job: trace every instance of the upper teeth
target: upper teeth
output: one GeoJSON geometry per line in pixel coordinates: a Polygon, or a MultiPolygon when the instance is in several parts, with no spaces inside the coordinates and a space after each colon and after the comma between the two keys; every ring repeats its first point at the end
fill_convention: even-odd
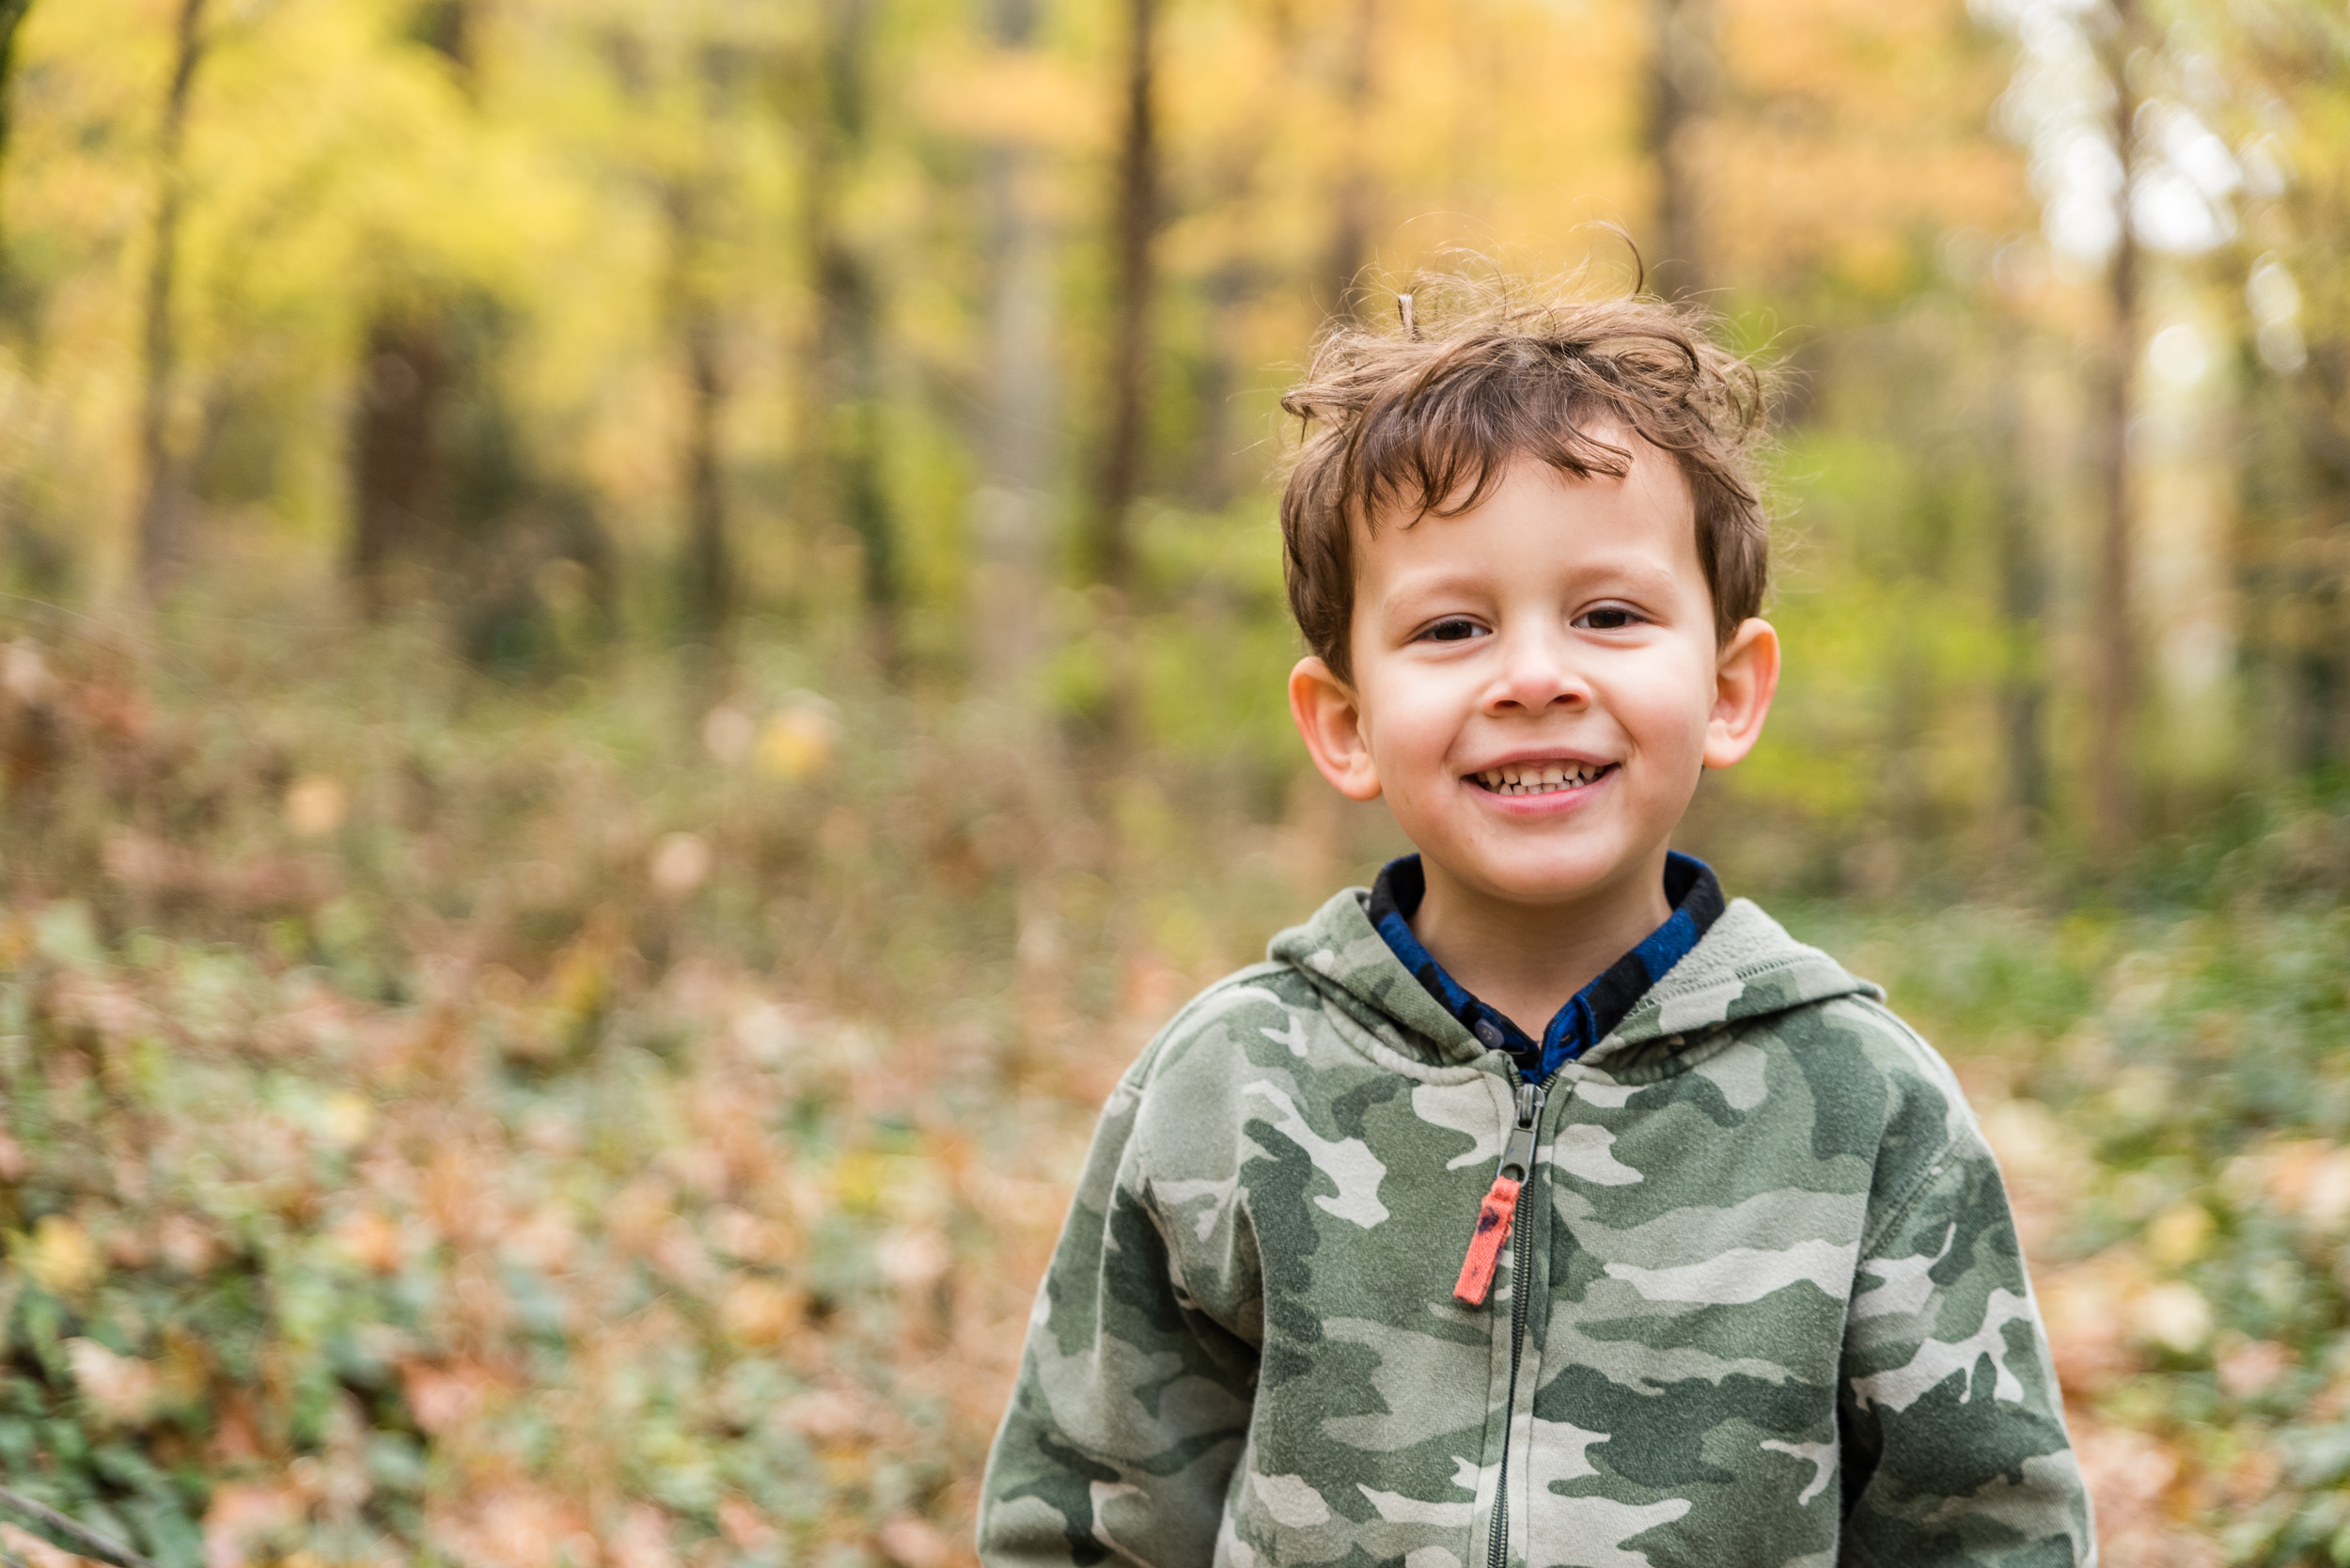
{"type": "Polygon", "coordinates": [[[1545,762],[1535,764],[1514,765],[1486,770],[1476,775],[1476,778],[1488,790],[1505,793],[1529,793],[1587,785],[1602,771],[1598,764],[1572,762],[1545,762]]]}

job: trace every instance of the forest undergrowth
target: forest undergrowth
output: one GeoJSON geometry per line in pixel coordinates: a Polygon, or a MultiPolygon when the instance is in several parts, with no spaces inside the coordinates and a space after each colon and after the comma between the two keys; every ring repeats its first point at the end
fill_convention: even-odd
{"type": "MultiPolygon", "coordinates": [[[[511,1568],[965,1562],[979,1469],[1095,1105],[1186,990],[1243,961],[1386,842],[1367,822],[1197,760],[1127,771],[1147,783],[1088,787],[1016,720],[835,682],[786,646],[745,644],[721,674],[650,658],[527,689],[486,681],[394,634],[365,643],[215,636],[170,660],[50,622],[0,648],[0,1469],[9,1486],[169,1565],[431,1563],[511,1568]]],[[[2013,1184],[2112,1561],[2144,1565],[2350,1561],[2350,1011],[2345,995],[2350,820],[2283,809],[2156,899],[2075,907],[1785,905],[1782,917],[1888,987],[1966,1080],[2013,1184]]],[[[0,1547],[40,1566],[74,1560],[20,1519],[0,1527],[0,1547]]]]}

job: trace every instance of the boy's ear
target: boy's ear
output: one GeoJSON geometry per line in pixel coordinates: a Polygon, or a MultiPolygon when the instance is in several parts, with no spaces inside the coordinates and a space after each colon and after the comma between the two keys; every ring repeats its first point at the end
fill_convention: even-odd
{"type": "Polygon", "coordinates": [[[1340,792],[1355,801],[1370,801],[1382,792],[1362,727],[1362,717],[1357,696],[1320,657],[1310,655],[1297,662],[1289,678],[1289,694],[1293,721],[1318,770],[1340,792]]]}
{"type": "Polygon", "coordinates": [[[1741,623],[1717,655],[1715,700],[1707,728],[1702,761],[1707,768],[1728,768],[1745,758],[1759,740],[1778,682],[1781,662],[1778,641],[1774,628],[1761,619],[1749,619],[1741,623]]]}

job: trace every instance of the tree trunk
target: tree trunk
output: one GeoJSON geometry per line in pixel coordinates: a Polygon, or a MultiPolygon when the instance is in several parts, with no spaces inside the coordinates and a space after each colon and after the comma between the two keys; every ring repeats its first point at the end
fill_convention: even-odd
{"type": "MultiPolygon", "coordinates": [[[[2027,447],[2028,424],[2017,398],[2010,394],[1996,404],[1990,443],[2000,467],[1995,492],[1995,535],[2005,647],[1998,696],[2005,745],[2008,807],[2020,839],[2037,838],[2048,808],[2049,766],[2043,728],[2047,696],[2043,646],[2049,581],[2027,447]]],[[[2022,367],[2026,352],[2022,328],[2003,322],[1993,348],[2006,365],[2022,367]]]]}
{"type": "MultiPolygon", "coordinates": [[[[450,407],[461,390],[460,361],[446,304],[411,302],[379,306],[368,327],[348,459],[352,530],[347,559],[352,587],[363,615],[379,620],[400,602],[431,596],[455,545],[450,515],[450,407]]],[[[447,60],[469,98],[478,86],[471,0],[428,0],[415,12],[415,35],[447,60]]]]}
{"type": "MultiPolygon", "coordinates": [[[[0,168],[4,168],[13,129],[13,90],[20,30],[35,0],[0,0],[0,168]]],[[[19,304],[5,222],[0,222],[0,308],[15,314],[19,304]]]]}
{"type": "Polygon", "coordinates": [[[2134,403],[2134,378],[2140,331],[2139,255],[2130,207],[2136,165],[2136,118],[2140,98],[2130,83],[2127,62],[2140,29],[2135,0],[2114,0],[2116,24],[2104,55],[2115,97],[2112,126],[2121,174],[2117,203],[2118,233],[2108,269],[2108,337],[2101,392],[2099,463],[2103,504],[2097,553],[2098,573],[2093,619],[2095,641],[2087,775],[2092,844],[2100,859],[2110,866],[2127,852],[2135,826],[2130,772],[2131,727],[2138,677],[2132,587],[2134,499],[2127,438],[2134,403]]]}
{"type": "Polygon", "coordinates": [[[720,352],[721,324],[701,279],[701,196],[679,184],[667,192],[672,250],[671,305],[681,339],[687,388],[686,418],[681,456],[686,503],[686,536],[681,561],[681,598],[684,627],[690,635],[713,642],[722,637],[733,607],[733,576],[720,455],[720,434],[728,391],[720,352]]]}
{"type": "MultiPolygon", "coordinates": [[[[1249,311],[1270,277],[1261,244],[1261,183],[1267,151],[1281,129],[1273,117],[1261,117],[1248,133],[1230,139],[1207,180],[1222,210],[1223,255],[1203,278],[1200,292],[1206,319],[1205,351],[1197,372],[1198,427],[1183,478],[1187,501],[1200,511],[1222,511],[1240,490],[1262,481],[1263,453],[1255,438],[1239,429],[1235,397],[1257,364],[1257,347],[1248,340],[1249,311]]],[[[1353,98],[1322,287],[1337,311],[1349,311],[1348,292],[1371,257],[1371,231],[1379,188],[1371,175],[1365,144],[1373,84],[1371,69],[1379,0],[1356,0],[1341,96],[1353,98]]],[[[1279,75],[1300,76],[1309,69],[1299,57],[1308,40],[1296,30],[1292,14],[1277,9],[1272,27],[1279,75]]]]}
{"type": "Polygon", "coordinates": [[[2040,654],[2047,593],[2046,571],[2032,519],[2018,495],[2019,510],[2002,518],[1998,537],[2002,609],[2008,646],[1998,698],[2006,744],[2009,803],[2022,837],[2035,838],[2046,816],[2049,769],[2043,729],[2046,690],[2040,654]]]}
{"type": "Polygon", "coordinates": [[[1651,0],[1653,39],[1645,143],[1656,182],[1655,252],[1647,259],[1649,288],[1665,298],[1689,298],[1705,286],[1710,263],[1703,227],[1700,149],[1696,146],[1699,132],[1716,106],[1719,75],[1715,0],[1651,0]]]}
{"type": "Polygon", "coordinates": [[[17,59],[17,47],[22,25],[32,8],[35,0],[0,0],[0,162],[4,162],[13,128],[13,106],[8,89],[12,87],[17,59]]]}
{"type": "Polygon", "coordinates": [[[868,95],[873,0],[822,0],[822,117],[812,135],[806,186],[806,221],[818,305],[819,418],[824,467],[835,514],[858,541],[863,557],[861,587],[871,646],[885,669],[898,659],[901,585],[894,526],[882,477],[883,441],[878,298],[870,262],[841,226],[842,189],[862,163],[868,133],[868,95]]]}
{"type": "MultiPolygon", "coordinates": [[[[1246,446],[1236,426],[1234,404],[1251,349],[1246,336],[1246,314],[1262,283],[1257,264],[1246,253],[1229,255],[1205,276],[1201,291],[1207,321],[1206,353],[1198,370],[1198,425],[1192,456],[1185,467],[1185,486],[1190,503],[1204,511],[1219,511],[1230,504],[1238,489],[1236,447],[1246,446]]],[[[1248,180],[1245,175],[1234,179],[1232,188],[1245,189],[1248,180]]]]}
{"type": "Polygon", "coordinates": [[[1353,315],[1352,292],[1370,257],[1373,190],[1366,146],[1372,92],[1372,66],[1378,17],[1378,0],[1355,0],[1346,45],[1345,62],[1340,86],[1342,152],[1334,193],[1332,227],[1325,265],[1326,290],[1333,315],[1353,315]]]}
{"type": "Polygon", "coordinates": [[[380,314],[368,332],[366,366],[353,416],[350,457],[354,521],[349,569],[363,612],[373,620],[423,585],[399,582],[401,572],[415,572],[438,557],[446,503],[444,463],[438,424],[452,376],[440,322],[427,316],[400,317],[380,314]]]}
{"type": "Polygon", "coordinates": [[[2255,570],[2273,609],[2258,620],[2282,679],[2281,739],[2288,766],[2307,780],[2335,776],[2350,758],[2350,423],[2344,416],[2350,352],[2314,335],[2304,369],[2274,389],[2269,427],[2286,434],[2272,452],[2255,447],[2247,456],[2245,480],[2263,491],[2273,532],[2255,570]]]}
{"type": "Polygon", "coordinates": [[[145,306],[142,402],[139,431],[143,493],[138,521],[137,571],[141,592],[151,603],[164,592],[184,552],[184,508],[179,468],[170,447],[168,427],[172,384],[177,368],[177,345],[171,310],[183,196],[182,152],[188,106],[203,49],[202,19],[207,0],[180,0],[174,37],[173,67],[163,107],[157,141],[158,188],[145,306]]]}
{"type": "Polygon", "coordinates": [[[1154,258],[1159,181],[1154,75],[1155,0],[1129,0],[1129,34],[1113,221],[1113,322],[1107,394],[1107,420],[1089,544],[1092,574],[1107,600],[1110,678],[1108,726],[1112,751],[1122,755],[1134,743],[1138,703],[1130,622],[1136,577],[1131,515],[1141,486],[1148,447],[1154,258]]]}
{"type": "MultiPolygon", "coordinates": [[[[1041,655],[1047,559],[1048,494],[1055,442],[1054,313],[1052,259],[1038,199],[1039,160],[1034,149],[1010,139],[982,149],[979,188],[988,248],[989,400],[982,434],[984,483],[975,501],[974,652],[979,689],[1001,706],[1019,729],[1029,729],[1030,682],[1041,655]]],[[[1036,14],[1031,0],[988,0],[985,9],[991,40],[1007,51],[1033,47],[1036,14]]]]}

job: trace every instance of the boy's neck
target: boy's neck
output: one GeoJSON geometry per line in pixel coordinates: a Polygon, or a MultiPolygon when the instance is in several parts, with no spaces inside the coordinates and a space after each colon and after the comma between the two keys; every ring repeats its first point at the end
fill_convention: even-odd
{"type": "Polygon", "coordinates": [[[1672,916],[1672,907],[1664,890],[1665,850],[1661,845],[1650,858],[1568,903],[1534,905],[1495,898],[1466,887],[1422,854],[1425,894],[1409,922],[1418,940],[1455,981],[1539,1041],[1552,1016],[1581,990],[1672,916]]]}

